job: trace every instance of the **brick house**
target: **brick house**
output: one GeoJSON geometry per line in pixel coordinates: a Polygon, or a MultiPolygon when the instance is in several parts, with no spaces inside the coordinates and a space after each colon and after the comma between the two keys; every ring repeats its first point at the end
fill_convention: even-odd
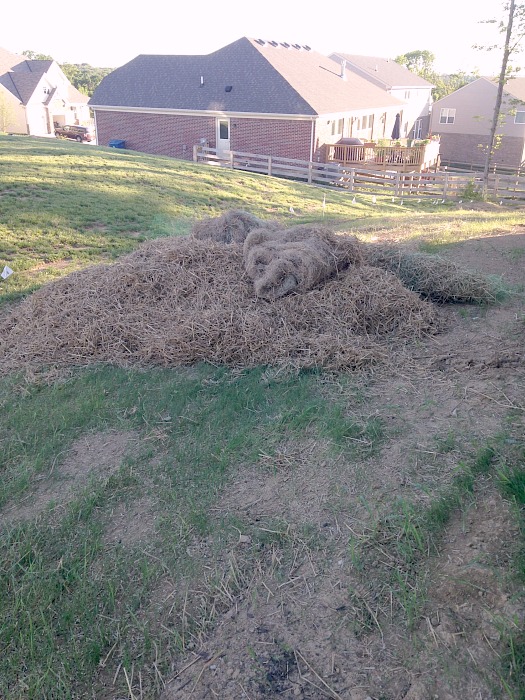
{"type": "Polygon", "coordinates": [[[54,136],[54,124],[89,124],[91,120],[87,96],[79,92],[69,81],[57,63],[52,60],[30,60],[21,55],[15,54],[0,48],[0,131],[37,136],[54,136]]]}
{"type": "Polygon", "coordinates": [[[194,144],[204,143],[223,152],[230,150],[304,160],[325,161],[325,145],[337,143],[342,137],[389,138],[397,112],[404,103],[355,73],[344,70],[332,60],[305,46],[244,37],[208,55],[140,55],[104,78],[89,101],[95,115],[98,144],[107,146],[112,139],[123,139],[127,149],[191,160],[194,144]]]}
{"type": "Polygon", "coordinates": [[[403,102],[404,106],[400,110],[400,138],[423,139],[429,135],[433,84],[391,59],[369,56],[354,55],[343,53],[332,53],[330,58],[340,64],[344,62],[346,70],[354,72],[403,102]]]}
{"type": "MultiPolygon", "coordinates": [[[[477,166],[484,165],[498,89],[497,79],[481,77],[437,101],[433,105],[431,123],[432,133],[440,135],[440,147],[443,164],[465,164],[477,166]]],[[[519,168],[525,161],[525,78],[515,78],[507,81],[504,87],[501,113],[501,120],[496,132],[500,142],[492,159],[492,164],[513,169],[519,168]]]]}

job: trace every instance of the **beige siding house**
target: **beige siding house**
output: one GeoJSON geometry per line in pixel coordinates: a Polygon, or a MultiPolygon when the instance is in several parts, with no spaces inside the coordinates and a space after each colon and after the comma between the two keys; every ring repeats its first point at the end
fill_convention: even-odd
{"type": "Polygon", "coordinates": [[[430,125],[430,114],[432,102],[432,84],[391,59],[342,53],[331,53],[330,58],[340,65],[343,70],[350,71],[362,77],[386,92],[404,104],[400,109],[400,138],[424,139],[428,136],[430,125]]]}
{"type": "Polygon", "coordinates": [[[0,48],[0,132],[41,136],[54,136],[55,125],[74,124],[89,124],[91,120],[88,104],[88,97],[80,93],[69,81],[57,63],[51,60],[29,60],[22,56],[0,48]]]}
{"type": "MultiPolygon", "coordinates": [[[[485,161],[498,87],[496,79],[481,77],[434,103],[431,120],[432,134],[440,134],[442,164],[464,164],[482,167],[485,161]]],[[[514,169],[519,168],[525,160],[525,78],[516,78],[508,81],[504,89],[500,123],[496,132],[498,144],[491,161],[492,165],[514,169]]]]}

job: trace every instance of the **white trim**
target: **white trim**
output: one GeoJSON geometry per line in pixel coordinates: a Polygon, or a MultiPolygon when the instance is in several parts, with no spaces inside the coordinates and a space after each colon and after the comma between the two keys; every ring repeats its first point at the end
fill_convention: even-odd
{"type": "Polygon", "coordinates": [[[266,119],[284,119],[282,120],[314,121],[320,118],[320,115],[299,115],[295,114],[291,115],[278,113],[256,113],[234,112],[227,112],[215,110],[185,110],[181,109],[134,107],[102,106],[89,104],[89,107],[93,110],[112,112],[140,113],[185,116],[201,116],[214,118],[218,117],[229,118],[266,119]]]}

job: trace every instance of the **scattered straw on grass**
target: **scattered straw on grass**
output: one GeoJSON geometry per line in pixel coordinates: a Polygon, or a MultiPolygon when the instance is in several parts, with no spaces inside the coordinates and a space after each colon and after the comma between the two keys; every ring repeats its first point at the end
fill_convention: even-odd
{"type": "Polygon", "coordinates": [[[492,281],[484,275],[468,271],[452,262],[436,255],[407,251],[393,245],[373,245],[365,246],[365,257],[368,264],[391,272],[397,276],[406,287],[435,302],[442,303],[492,303],[497,300],[499,291],[492,281]]]}

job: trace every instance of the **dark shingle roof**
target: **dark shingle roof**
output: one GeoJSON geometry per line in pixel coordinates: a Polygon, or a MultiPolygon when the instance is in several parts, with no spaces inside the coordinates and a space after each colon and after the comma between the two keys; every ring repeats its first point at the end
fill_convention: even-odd
{"type": "Polygon", "coordinates": [[[238,113],[302,115],[314,115],[364,109],[396,107],[402,103],[364,79],[348,71],[346,81],[341,78],[337,67],[329,58],[306,48],[242,38],[211,54],[200,56],[141,55],[105,77],[90,100],[92,106],[110,106],[238,113]],[[231,86],[231,90],[226,93],[225,86],[231,86]]]}
{"type": "Polygon", "coordinates": [[[38,84],[42,77],[41,74],[11,71],[8,74],[16,90],[15,94],[21,101],[25,105],[33,95],[38,84]]]}
{"type": "Polygon", "coordinates": [[[374,81],[377,85],[381,85],[386,90],[392,89],[413,88],[430,88],[434,86],[431,83],[391,59],[369,56],[364,56],[341,53],[333,53],[330,57],[335,61],[340,62],[343,58],[349,64],[349,68],[354,67],[363,75],[374,81]]]}

